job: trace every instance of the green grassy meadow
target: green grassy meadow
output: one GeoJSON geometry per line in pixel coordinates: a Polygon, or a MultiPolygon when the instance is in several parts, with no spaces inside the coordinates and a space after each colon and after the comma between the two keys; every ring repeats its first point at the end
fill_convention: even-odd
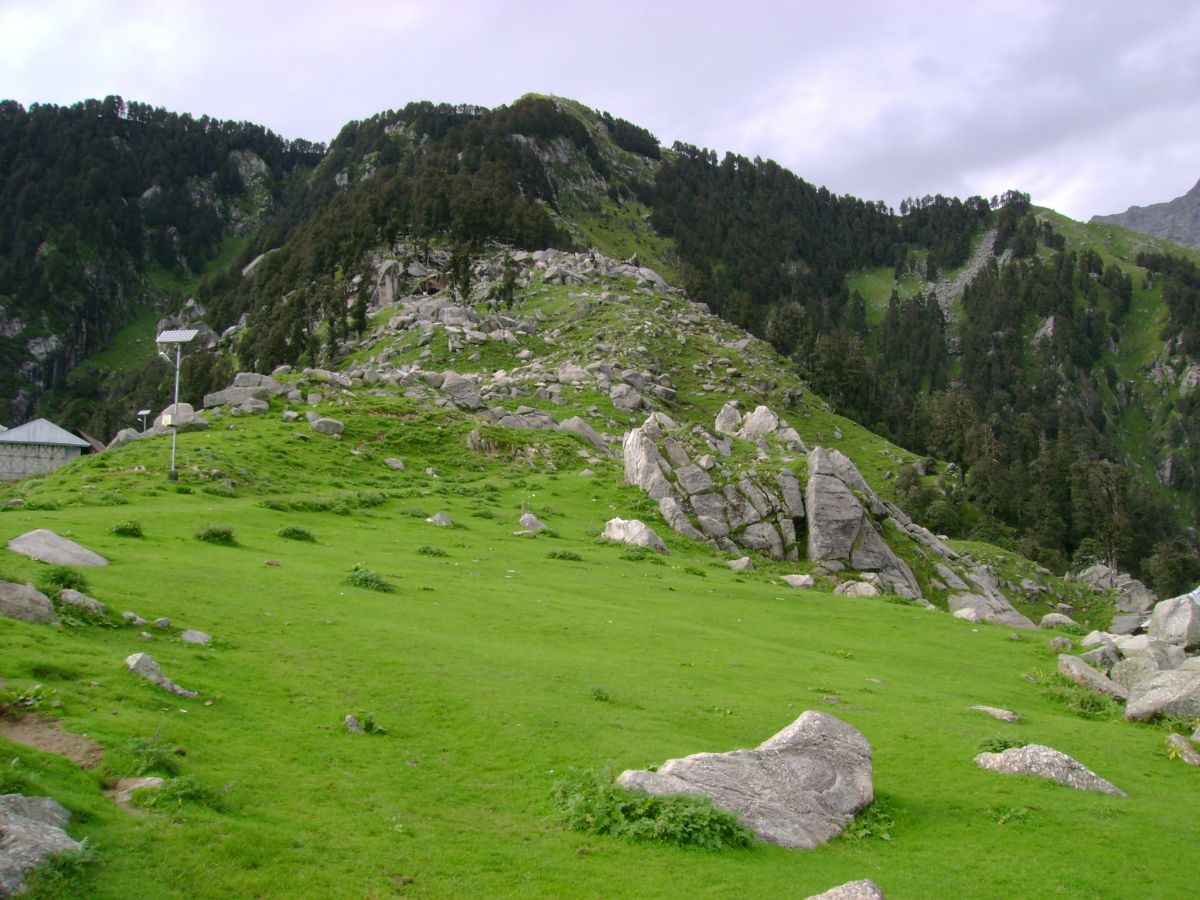
{"type": "MultiPolygon", "coordinates": [[[[93,771],[0,738],[0,787],[55,796],[76,814],[70,832],[88,841],[94,860],[69,878],[35,880],[33,897],[742,896],[805,896],[856,878],[874,878],[890,897],[1180,897],[1195,887],[1189,859],[1200,835],[1193,816],[1197,774],[1164,752],[1165,728],[1080,716],[1053,694],[1051,634],[968,623],[896,603],[790,590],[777,577],[795,568],[760,560],[751,573],[733,573],[718,554],[661,529],[672,555],[649,558],[596,539],[608,517],[651,516],[641,493],[621,485],[617,463],[592,464],[587,477],[573,438],[549,434],[554,468],[468,454],[454,418],[398,405],[350,416],[342,442],[269,418],[221,419],[211,431],[180,436],[181,484],[166,481],[167,440],[143,441],[0,492],[28,503],[0,514],[0,540],[48,527],[107,556],[112,565],[86,571],[90,593],[110,606],[211,633],[214,645],[196,648],[152,627],[84,625],[38,626],[0,618],[0,675],[12,690],[39,683],[55,691],[63,726],[103,743],[106,762],[93,771]],[[684,754],[755,746],[809,709],[827,710],[861,729],[873,747],[877,806],[891,821],[887,835],[840,839],[809,853],[763,845],[716,854],[565,831],[554,819],[550,787],[568,769],[641,769],[684,754]],[[185,802],[135,818],[101,795],[103,783],[129,771],[127,744],[140,737],[176,748],[179,773],[193,777],[215,803],[185,802]],[[997,737],[1045,743],[1070,754],[1129,793],[1124,800],[976,769],[971,760],[984,740],[997,737]],[[123,659],[149,651],[169,676],[201,697],[184,701],[125,672],[123,659]],[[381,594],[342,583],[355,563],[382,575],[397,591],[381,594]],[[213,546],[192,536],[205,523],[234,527],[236,546],[213,546]],[[1010,726],[968,709],[973,703],[1008,707],[1024,720],[1010,726]],[[533,537],[514,535],[522,511],[535,512],[551,530],[533,537]],[[347,734],[345,715],[371,716],[387,734],[347,734]],[[108,529],[129,518],[142,523],[144,538],[120,537],[108,529]],[[280,538],[288,525],[311,531],[316,543],[280,538]],[[423,519],[446,511],[456,526],[440,529],[423,519]],[[401,473],[381,463],[386,454],[409,460],[401,473]]],[[[0,578],[38,582],[48,568],[4,550],[0,578]]]]}

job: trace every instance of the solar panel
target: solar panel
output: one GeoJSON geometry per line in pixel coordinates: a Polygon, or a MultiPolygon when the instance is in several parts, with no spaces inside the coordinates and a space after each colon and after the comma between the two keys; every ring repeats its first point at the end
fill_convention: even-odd
{"type": "Polygon", "coordinates": [[[196,337],[198,330],[192,329],[181,329],[177,330],[166,330],[160,333],[156,339],[156,343],[162,344],[167,343],[185,343],[190,341],[196,337]]]}

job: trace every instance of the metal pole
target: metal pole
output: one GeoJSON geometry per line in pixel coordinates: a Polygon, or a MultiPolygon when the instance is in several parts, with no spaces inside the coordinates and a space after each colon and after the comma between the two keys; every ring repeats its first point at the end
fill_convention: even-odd
{"type": "Polygon", "coordinates": [[[178,429],[180,372],[181,364],[181,344],[176,343],[174,394],[174,401],[172,413],[172,442],[170,476],[170,480],[177,480],[178,476],[176,465],[176,445],[178,429]]]}

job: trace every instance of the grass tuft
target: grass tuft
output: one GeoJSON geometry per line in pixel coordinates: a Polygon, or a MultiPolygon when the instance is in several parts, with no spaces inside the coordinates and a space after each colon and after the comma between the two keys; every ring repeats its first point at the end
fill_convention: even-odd
{"type": "Polygon", "coordinates": [[[316,542],[315,536],[308,530],[299,526],[292,525],[281,528],[277,533],[279,537],[290,540],[309,542],[316,542]]]}
{"type": "Polygon", "coordinates": [[[357,563],[343,580],[344,584],[369,590],[385,593],[392,593],[396,590],[395,586],[386,580],[379,574],[364,567],[357,563]]]}
{"type": "Polygon", "coordinates": [[[131,519],[116,522],[108,529],[111,534],[125,537],[140,538],[144,536],[142,525],[138,520],[131,519]]]}

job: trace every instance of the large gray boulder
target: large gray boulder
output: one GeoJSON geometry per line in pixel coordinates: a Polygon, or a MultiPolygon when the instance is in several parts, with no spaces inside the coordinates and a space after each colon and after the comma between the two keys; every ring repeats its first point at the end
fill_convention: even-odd
{"type": "Polygon", "coordinates": [[[979,767],[1001,773],[1035,775],[1080,790],[1096,791],[1119,796],[1128,796],[1123,791],[1091,771],[1068,755],[1044,745],[1030,744],[1019,748],[1011,748],[998,753],[981,753],[975,757],[974,762],[979,767]]]}
{"type": "Polygon", "coordinates": [[[443,373],[441,388],[452,400],[459,407],[471,410],[483,408],[484,404],[479,390],[474,382],[450,370],[443,373]]]}
{"type": "Polygon", "coordinates": [[[1200,646],[1200,586],[1189,593],[1160,602],[1154,607],[1148,632],[1150,636],[1166,643],[1184,647],[1200,646]]]}
{"type": "Polygon", "coordinates": [[[0,580],[0,616],[38,624],[57,624],[58,620],[51,602],[48,597],[40,592],[31,584],[19,584],[0,580]]]}
{"type": "Polygon", "coordinates": [[[1083,659],[1067,654],[1061,654],[1058,658],[1058,671],[1073,682],[1094,692],[1109,696],[1124,701],[1128,699],[1128,692],[1126,688],[1110,679],[1087,664],[1083,659]]]}
{"type": "Polygon", "coordinates": [[[805,900],[884,900],[885,896],[880,887],[873,881],[869,879],[860,879],[837,886],[819,894],[810,896],[805,900]]]}
{"type": "Polygon", "coordinates": [[[148,653],[135,653],[125,659],[125,666],[133,673],[173,694],[190,699],[198,697],[198,692],[185,689],[166,676],[158,664],[148,653]]]}
{"type": "Polygon", "coordinates": [[[659,536],[643,522],[635,519],[627,520],[619,518],[613,518],[606,523],[602,536],[604,539],[648,548],[665,554],[669,552],[665,544],[659,536]]]}
{"type": "Polygon", "coordinates": [[[1030,629],[1037,628],[1033,622],[1014,608],[1004,599],[972,592],[964,592],[950,595],[947,601],[950,612],[957,614],[968,611],[973,614],[958,616],[973,621],[981,621],[1030,629]]]}
{"type": "Polygon", "coordinates": [[[566,419],[558,425],[559,430],[574,434],[588,442],[599,451],[607,456],[613,455],[611,451],[600,436],[585,420],[577,416],[566,419]]]}
{"type": "Polygon", "coordinates": [[[1151,678],[1139,681],[1135,684],[1125,710],[1125,719],[1132,721],[1148,721],[1159,715],[1171,715],[1183,718],[1200,718],[1200,670],[1179,669],[1160,673],[1151,678]]]}
{"type": "Polygon", "coordinates": [[[853,817],[873,801],[871,748],[860,731],[828,714],[809,710],[786,728],[754,749],[724,753],[701,753],[665,762],[657,771],[628,770],[617,778],[620,785],[658,795],[688,794],[708,796],[717,807],[737,815],[743,824],[764,841],[791,848],[809,849],[821,845],[840,833],[853,817]]]}
{"type": "Polygon", "coordinates": [[[109,564],[107,559],[75,542],[65,538],[48,529],[37,529],[21,535],[9,541],[7,545],[9,550],[43,562],[62,565],[97,566],[105,566],[109,564]]]}
{"type": "Polygon", "coordinates": [[[0,898],[25,892],[24,876],[40,865],[51,855],[80,849],[82,845],[70,837],[64,830],[71,817],[70,811],[50,797],[29,797],[18,794],[0,795],[0,898]]]}
{"type": "Polygon", "coordinates": [[[71,589],[62,589],[59,594],[58,600],[60,604],[76,608],[91,614],[101,616],[107,616],[109,611],[104,603],[81,592],[71,589]]]}

